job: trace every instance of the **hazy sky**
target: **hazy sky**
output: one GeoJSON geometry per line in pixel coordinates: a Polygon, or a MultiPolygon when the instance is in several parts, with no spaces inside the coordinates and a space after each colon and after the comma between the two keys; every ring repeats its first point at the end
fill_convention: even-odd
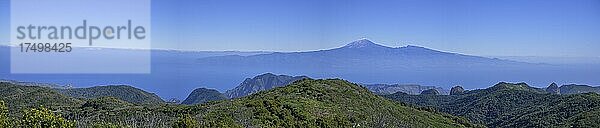
{"type": "MultiPolygon", "coordinates": [[[[411,44],[441,50],[475,55],[518,56],[577,56],[600,57],[600,0],[430,0],[152,0],[152,38],[153,48],[184,49],[190,50],[295,51],[326,49],[338,47],[357,39],[366,37],[377,43],[395,47],[411,44]]],[[[8,42],[9,16],[9,0],[0,0],[0,42],[8,42]]]]}

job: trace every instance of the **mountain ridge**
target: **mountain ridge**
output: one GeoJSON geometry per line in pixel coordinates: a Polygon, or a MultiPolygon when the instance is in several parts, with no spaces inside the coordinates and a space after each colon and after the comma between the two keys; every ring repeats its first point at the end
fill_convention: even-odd
{"type": "Polygon", "coordinates": [[[438,90],[442,94],[449,94],[449,91],[446,90],[440,87],[432,86],[424,86],[416,84],[358,84],[365,87],[376,94],[381,95],[386,95],[395,93],[399,92],[403,92],[409,94],[415,95],[419,94],[423,91],[429,89],[434,89],[438,90]]]}
{"type": "Polygon", "coordinates": [[[528,127],[543,126],[572,127],[576,126],[583,127],[598,127],[598,124],[591,120],[599,119],[598,117],[589,115],[591,111],[600,109],[600,95],[596,93],[588,93],[567,95],[563,95],[548,93],[544,89],[532,87],[524,83],[511,83],[501,82],[493,86],[485,89],[470,90],[456,95],[410,95],[399,93],[385,96],[386,98],[419,106],[424,106],[432,107],[440,111],[467,118],[472,122],[485,124],[489,127],[528,127]],[[587,121],[577,121],[584,118],[587,121]]]}
{"type": "Polygon", "coordinates": [[[80,98],[85,98],[90,99],[104,97],[114,97],[131,103],[142,104],[161,104],[165,102],[157,95],[132,86],[126,85],[107,85],[105,86],[97,86],[86,88],[81,88],[59,89],[54,89],[65,95],[80,98]]]}
{"type": "Polygon", "coordinates": [[[224,93],[224,95],[230,98],[237,98],[245,96],[262,91],[271,89],[273,88],[285,86],[297,80],[305,79],[310,77],[304,76],[293,76],[281,75],[277,75],[270,73],[265,73],[260,75],[259,75],[252,78],[247,78],[235,88],[228,90],[224,93]]]}

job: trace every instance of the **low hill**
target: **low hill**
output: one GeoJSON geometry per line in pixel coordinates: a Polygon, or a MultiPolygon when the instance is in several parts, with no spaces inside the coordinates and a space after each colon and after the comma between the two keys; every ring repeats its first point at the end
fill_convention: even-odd
{"type": "Polygon", "coordinates": [[[207,102],[211,101],[224,100],[228,99],[227,97],[216,90],[212,89],[200,88],[193,90],[190,94],[181,104],[198,104],[207,102]]]}
{"type": "Polygon", "coordinates": [[[12,83],[0,82],[0,100],[5,101],[12,115],[13,114],[18,113],[25,109],[43,106],[58,110],[63,110],[68,109],[71,107],[80,105],[85,102],[80,99],[75,98],[63,95],[49,87],[30,86],[26,86],[18,85],[12,83]]]}
{"type": "Polygon", "coordinates": [[[519,83],[515,84],[502,82],[490,88],[470,91],[466,91],[464,94],[454,95],[410,95],[399,93],[385,96],[387,98],[420,106],[425,106],[432,107],[440,111],[446,112],[453,115],[465,117],[475,123],[485,124],[489,127],[536,127],[540,126],[557,127],[573,127],[577,126],[584,127],[600,127],[595,119],[599,117],[589,116],[594,113],[592,111],[600,109],[600,95],[593,93],[566,95],[561,95],[548,93],[541,89],[531,87],[524,83],[519,83]]]}
{"type": "Polygon", "coordinates": [[[125,85],[110,85],[108,86],[98,86],[87,88],[83,88],[61,89],[56,89],[61,93],[65,95],[74,97],[83,98],[91,98],[110,97],[114,97],[131,103],[142,104],[154,104],[165,103],[160,97],[153,93],[150,93],[140,89],[133,87],[125,85]]]}

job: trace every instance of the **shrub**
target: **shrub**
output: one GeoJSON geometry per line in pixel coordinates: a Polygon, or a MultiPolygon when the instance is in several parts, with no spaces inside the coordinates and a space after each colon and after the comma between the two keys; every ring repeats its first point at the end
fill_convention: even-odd
{"type": "Polygon", "coordinates": [[[194,119],[189,115],[185,115],[181,116],[175,123],[174,121],[173,128],[198,128],[199,126],[199,125],[198,121],[194,119]]]}
{"type": "Polygon", "coordinates": [[[72,121],[67,120],[63,118],[59,115],[55,114],[48,109],[43,107],[41,107],[37,109],[35,108],[28,110],[25,111],[21,121],[20,123],[21,127],[36,128],[74,128],[76,124],[72,121]]]}
{"type": "Polygon", "coordinates": [[[9,126],[8,115],[8,108],[6,107],[5,102],[0,100],[0,127],[4,128],[9,126]]]}

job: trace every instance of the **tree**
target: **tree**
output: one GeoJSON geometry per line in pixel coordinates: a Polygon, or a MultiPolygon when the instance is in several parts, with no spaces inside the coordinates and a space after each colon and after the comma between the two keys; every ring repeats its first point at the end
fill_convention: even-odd
{"type": "Polygon", "coordinates": [[[34,108],[25,111],[21,121],[21,127],[36,128],[75,128],[75,123],[72,121],[67,120],[58,115],[55,114],[48,109],[43,107],[38,108],[38,109],[34,108]]]}
{"type": "Polygon", "coordinates": [[[123,128],[127,126],[121,126],[116,124],[104,122],[100,122],[102,123],[97,123],[91,126],[94,128],[123,128]]]}
{"type": "Polygon", "coordinates": [[[4,101],[0,100],[0,127],[4,128],[9,126],[8,115],[8,108],[6,106],[4,101]]]}
{"type": "Polygon", "coordinates": [[[173,128],[198,128],[200,126],[198,122],[189,115],[185,115],[181,116],[175,123],[174,121],[173,128]]]}

